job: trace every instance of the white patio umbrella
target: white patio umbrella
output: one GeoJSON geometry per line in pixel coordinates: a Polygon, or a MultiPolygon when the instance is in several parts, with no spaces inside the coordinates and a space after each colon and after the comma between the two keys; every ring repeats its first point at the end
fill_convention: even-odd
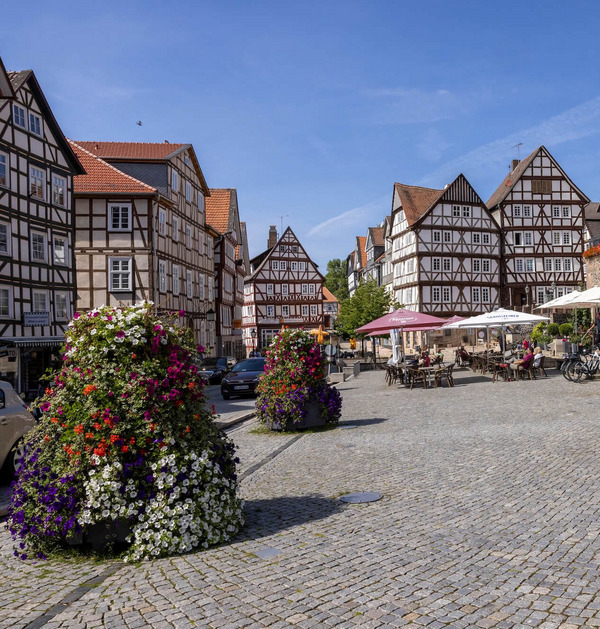
{"type": "Polygon", "coordinates": [[[563,307],[567,308],[572,301],[577,298],[581,295],[580,291],[575,290],[569,293],[568,293],[544,303],[537,306],[533,309],[542,309],[563,307]]]}
{"type": "Polygon", "coordinates": [[[390,331],[390,339],[392,346],[393,355],[392,356],[392,360],[394,364],[398,364],[402,359],[402,354],[400,344],[400,335],[398,329],[394,329],[390,331]]]}
{"type": "MultiPolygon", "coordinates": [[[[577,294],[562,305],[562,307],[571,308],[600,307],[600,286],[595,286],[577,294]]],[[[570,292],[568,296],[572,296],[574,294],[570,292]]]]}

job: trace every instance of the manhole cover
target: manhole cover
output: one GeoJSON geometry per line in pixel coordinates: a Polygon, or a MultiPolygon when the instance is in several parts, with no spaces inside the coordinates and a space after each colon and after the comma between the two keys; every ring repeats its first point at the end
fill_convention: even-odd
{"type": "Polygon", "coordinates": [[[373,502],[378,500],[382,498],[382,494],[375,492],[357,492],[341,496],[339,499],[344,502],[353,504],[373,502]]]}

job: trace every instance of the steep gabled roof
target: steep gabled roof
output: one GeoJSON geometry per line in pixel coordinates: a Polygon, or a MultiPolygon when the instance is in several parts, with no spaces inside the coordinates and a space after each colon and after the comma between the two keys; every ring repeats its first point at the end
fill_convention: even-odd
{"type": "Polygon", "coordinates": [[[192,146],[189,144],[153,143],[129,142],[90,141],[78,141],[77,144],[96,156],[106,160],[117,160],[121,159],[132,160],[152,160],[163,161],[168,159],[178,153],[182,148],[192,146]]]}
{"type": "Polygon", "coordinates": [[[369,227],[368,230],[368,234],[371,238],[371,241],[375,247],[380,246],[384,246],[384,227],[369,227]]]}
{"type": "Polygon", "coordinates": [[[221,233],[225,233],[228,229],[231,206],[232,189],[218,189],[210,188],[211,195],[206,200],[206,221],[221,233]]]}
{"type": "Polygon", "coordinates": [[[395,183],[395,190],[399,198],[409,226],[412,226],[421,216],[425,214],[430,207],[435,204],[439,197],[443,194],[444,190],[440,190],[395,183]]]}
{"type": "Polygon", "coordinates": [[[600,238],[600,203],[596,202],[591,202],[586,205],[584,211],[585,221],[585,225],[592,239],[600,238]]]}
{"type": "Polygon", "coordinates": [[[323,285],[322,289],[323,295],[323,301],[331,302],[335,302],[339,303],[339,301],[327,287],[323,285]]]}
{"type": "Polygon", "coordinates": [[[113,194],[156,194],[156,189],[124,173],[73,142],[68,141],[78,159],[85,169],[86,174],[73,177],[74,194],[92,193],[113,194]]]}
{"type": "Polygon", "coordinates": [[[13,99],[15,96],[14,87],[13,89],[12,83],[4,66],[0,57],[0,99],[13,99]]]}
{"type": "Polygon", "coordinates": [[[359,258],[360,262],[361,268],[365,268],[367,261],[366,251],[365,247],[366,243],[366,237],[361,236],[357,236],[357,246],[356,250],[361,258],[359,258]]]}

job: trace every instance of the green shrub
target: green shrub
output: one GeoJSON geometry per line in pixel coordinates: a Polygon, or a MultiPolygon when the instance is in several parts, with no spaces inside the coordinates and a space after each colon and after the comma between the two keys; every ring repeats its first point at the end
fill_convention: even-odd
{"type": "Polygon", "coordinates": [[[573,325],[570,323],[564,323],[559,326],[559,334],[564,338],[569,338],[573,331],[573,325]]]}
{"type": "Polygon", "coordinates": [[[559,324],[555,323],[549,323],[547,327],[547,333],[553,337],[555,338],[559,336],[560,332],[560,328],[559,324]]]}

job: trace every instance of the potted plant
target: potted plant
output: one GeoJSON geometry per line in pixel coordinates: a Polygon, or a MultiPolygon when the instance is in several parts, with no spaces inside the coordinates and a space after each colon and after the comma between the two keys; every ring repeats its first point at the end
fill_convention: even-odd
{"type": "Polygon", "coordinates": [[[312,340],[309,334],[301,330],[286,328],[275,337],[266,353],[265,371],[256,389],[258,394],[256,405],[258,419],[274,430],[295,430],[333,423],[337,423],[341,414],[341,397],[338,391],[327,382],[319,346],[312,340]]]}
{"type": "Polygon", "coordinates": [[[190,331],[169,318],[157,318],[149,302],[125,308],[103,307],[80,316],[76,314],[68,328],[62,368],[56,373],[38,405],[43,413],[38,425],[26,437],[26,450],[21,471],[14,485],[9,510],[9,528],[18,545],[17,555],[26,560],[28,555],[41,558],[71,543],[88,542],[102,548],[111,541],[128,543],[126,560],[163,556],[207,547],[230,539],[243,523],[241,501],[237,498],[236,463],[233,443],[216,427],[202,390],[203,383],[192,360],[198,351],[190,331]]]}
{"type": "Polygon", "coordinates": [[[545,349],[548,343],[551,343],[554,338],[553,334],[550,331],[550,325],[547,326],[543,321],[535,326],[531,334],[531,340],[536,342],[545,349]]]}

